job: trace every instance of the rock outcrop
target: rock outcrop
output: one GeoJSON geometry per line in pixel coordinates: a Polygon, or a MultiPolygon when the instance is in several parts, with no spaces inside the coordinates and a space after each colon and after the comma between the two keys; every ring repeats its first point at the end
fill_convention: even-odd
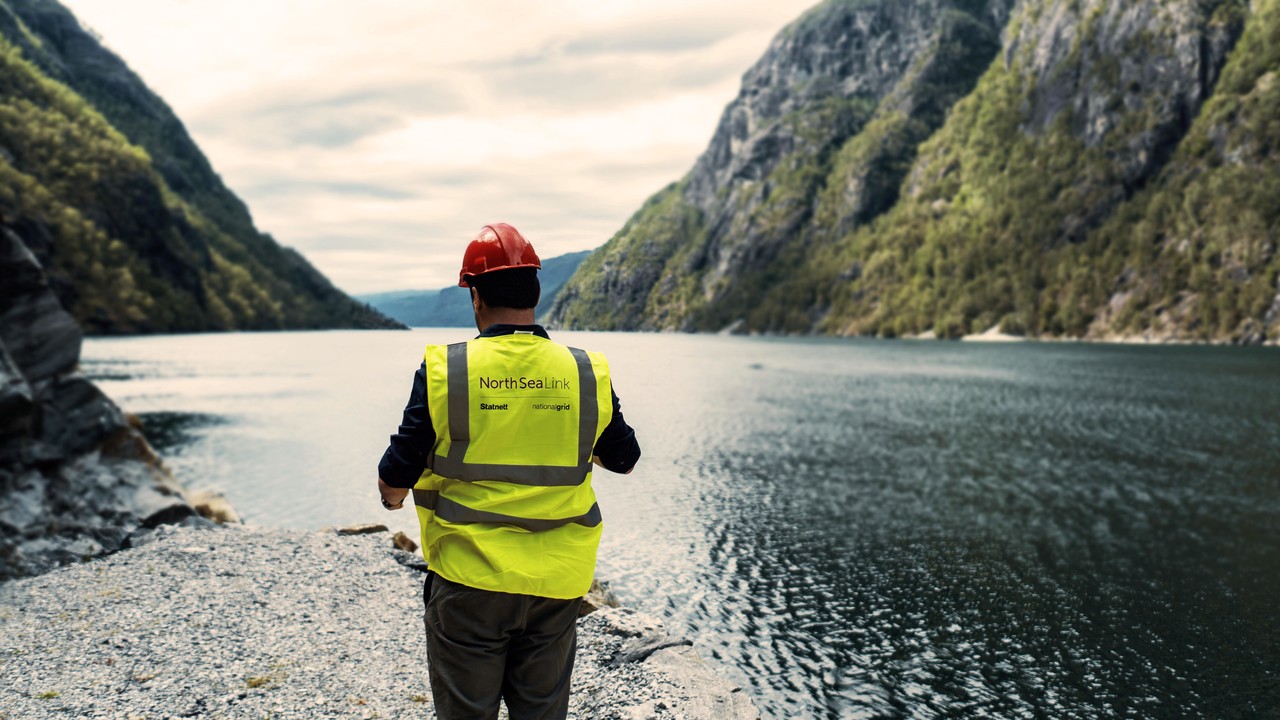
{"type": "Polygon", "coordinates": [[[194,511],[140,433],[98,388],[77,373],[81,341],[81,329],[54,297],[38,261],[12,228],[0,222],[0,352],[0,580],[38,573],[60,564],[78,561],[124,548],[135,531],[193,516],[194,511]]]}
{"type": "MultiPolygon", "coordinates": [[[[796,252],[876,216],[891,206],[918,144],[941,124],[949,107],[969,92],[1000,47],[999,34],[1014,0],[963,2],[943,0],[879,3],[848,1],[822,3],[780,33],[757,64],[746,73],[737,98],[725,109],[710,145],[684,179],[655,195],[604,247],[588,258],[562,291],[551,313],[555,325],[604,329],[718,330],[746,318],[784,271],[797,265],[796,252]]],[[[808,316],[809,308],[791,306],[786,309],[808,316]]]]}
{"type": "Polygon", "coordinates": [[[1142,338],[1260,343],[1280,337],[1274,300],[1280,288],[1276,230],[1280,225],[1280,179],[1274,171],[1279,151],[1280,0],[1022,0],[1018,2],[919,0],[889,3],[828,0],[785,28],[743,80],[742,89],[725,111],[710,146],[684,178],[656,194],[567,283],[552,311],[553,324],[571,328],[959,336],[990,330],[1037,337],[1142,338]]]}

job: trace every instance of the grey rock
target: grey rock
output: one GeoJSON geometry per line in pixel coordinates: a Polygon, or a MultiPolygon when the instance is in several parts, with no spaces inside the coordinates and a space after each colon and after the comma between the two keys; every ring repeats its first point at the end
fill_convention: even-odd
{"type": "Polygon", "coordinates": [[[621,647],[609,664],[615,666],[627,663],[641,662],[647,659],[657,651],[673,647],[691,646],[692,642],[686,639],[673,637],[663,634],[656,634],[639,637],[629,641],[621,647]]]}
{"type": "MultiPolygon", "coordinates": [[[[732,200],[719,201],[716,195],[736,182],[762,179],[791,153],[811,143],[798,135],[795,127],[781,121],[795,113],[812,111],[814,106],[830,99],[866,99],[875,103],[890,96],[910,74],[914,63],[932,56],[936,43],[945,36],[959,3],[940,0],[889,3],[833,2],[820,4],[777,36],[761,59],[744,76],[737,98],[726,108],[707,151],[698,159],[688,180],[687,198],[704,210],[733,204],[732,200]]],[[[999,32],[1014,2],[987,2],[975,20],[989,21],[989,31],[999,32]]],[[[839,143],[857,128],[828,128],[829,136],[819,143],[839,143]]]]}
{"type": "Polygon", "coordinates": [[[204,530],[215,530],[221,528],[222,524],[196,514],[192,514],[173,524],[159,526],[155,529],[162,529],[166,527],[173,527],[204,530]]]}
{"type": "MultiPolygon", "coordinates": [[[[1019,62],[1034,84],[1025,132],[1036,134],[1046,133],[1063,113],[1071,113],[1073,132],[1089,147],[1107,145],[1116,149],[1117,178],[1109,180],[1107,188],[1093,193],[1108,198],[1092,206],[1087,216],[1070,218],[1061,232],[1067,241],[1077,241],[1163,168],[1213,89],[1230,52],[1243,30],[1243,25],[1209,23],[1218,2],[1150,0],[1120,3],[1107,0],[1088,0],[1079,11],[1074,0],[1050,0],[1039,5],[1039,13],[1023,12],[1017,32],[1007,38],[1003,55],[1007,67],[1019,62]],[[1142,126],[1125,128],[1120,125],[1125,114],[1141,109],[1149,118],[1142,126]]],[[[1081,178],[1079,192],[1090,193],[1090,179],[1081,178]]]]}
{"type": "Polygon", "coordinates": [[[194,513],[181,490],[138,431],[127,422],[121,410],[87,379],[75,373],[81,342],[80,329],[58,303],[32,253],[12,229],[0,224],[0,310],[0,580],[43,572],[57,565],[79,561],[126,547],[137,529],[182,521],[194,513]]]}
{"type": "Polygon", "coordinates": [[[123,545],[124,548],[137,548],[142,547],[156,541],[156,528],[151,528],[143,527],[135,530],[128,535],[123,545]]]}
{"type": "Polygon", "coordinates": [[[49,287],[42,268],[32,253],[10,228],[0,225],[0,275],[6,279],[0,286],[0,337],[14,362],[28,382],[37,383],[74,369],[78,361],[82,339],[81,330],[69,313],[63,309],[49,287]]]}
{"type": "Polygon", "coordinates": [[[177,524],[194,517],[201,519],[196,510],[177,487],[163,477],[158,478],[153,475],[151,481],[140,484],[131,497],[129,512],[139,518],[143,527],[153,528],[160,525],[177,524]]]}
{"type": "Polygon", "coordinates": [[[396,562],[403,566],[422,573],[428,572],[429,568],[426,562],[420,554],[405,551],[399,549],[395,549],[390,552],[396,562]]]}
{"type": "Polygon", "coordinates": [[[41,437],[46,443],[60,448],[68,454],[79,454],[97,447],[113,434],[127,429],[128,425],[121,410],[112,402],[91,382],[80,376],[70,376],[57,379],[44,391],[41,437]]]}
{"type": "Polygon", "coordinates": [[[68,455],[59,448],[32,437],[18,435],[0,440],[0,468],[7,468],[20,469],[32,467],[51,467],[65,460],[68,455]]]}
{"type": "Polygon", "coordinates": [[[44,477],[36,470],[15,473],[9,472],[0,473],[0,494],[4,499],[4,504],[0,508],[0,527],[5,528],[5,535],[20,536],[35,532],[42,528],[45,514],[45,488],[47,484],[44,477]]]}
{"type": "Polygon", "coordinates": [[[0,340],[0,438],[16,434],[25,436],[29,431],[34,403],[32,390],[17,365],[8,352],[2,340],[0,340]]]}

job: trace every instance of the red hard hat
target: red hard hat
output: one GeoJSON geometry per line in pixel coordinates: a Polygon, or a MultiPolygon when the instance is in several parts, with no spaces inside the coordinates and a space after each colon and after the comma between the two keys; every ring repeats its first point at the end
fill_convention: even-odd
{"type": "Polygon", "coordinates": [[[459,286],[467,286],[467,278],[485,274],[494,271],[515,268],[527,267],[540,268],[540,261],[532,245],[511,225],[504,223],[493,223],[482,228],[468,246],[465,252],[459,276],[459,286]]]}

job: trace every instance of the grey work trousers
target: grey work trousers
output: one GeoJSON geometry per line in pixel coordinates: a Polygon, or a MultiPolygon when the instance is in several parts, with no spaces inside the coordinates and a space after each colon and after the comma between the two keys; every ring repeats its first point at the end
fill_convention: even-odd
{"type": "Polygon", "coordinates": [[[576,649],[576,624],[582,599],[562,600],[486,591],[454,583],[429,572],[424,586],[425,620],[430,682],[437,716],[443,720],[490,720],[498,716],[500,700],[505,701],[512,720],[560,720],[567,716],[570,684],[576,649]]]}

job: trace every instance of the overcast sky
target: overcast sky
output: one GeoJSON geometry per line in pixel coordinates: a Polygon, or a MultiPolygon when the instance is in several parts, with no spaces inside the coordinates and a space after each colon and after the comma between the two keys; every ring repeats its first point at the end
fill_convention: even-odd
{"type": "Polygon", "coordinates": [[[301,251],[338,286],[351,293],[438,287],[455,282],[462,248],[478,228],[489,221],[507,221],[522,230],[544,258],[602,245],[651,194],[684,174],[707,144],[723,109],[736,94],[741,76],[761,55],[775,34],[817,0],[544,0],[540,2],[485,0],[62,0],[172,106],[228,185],[248,204],[259,228],[301,251]]]}

